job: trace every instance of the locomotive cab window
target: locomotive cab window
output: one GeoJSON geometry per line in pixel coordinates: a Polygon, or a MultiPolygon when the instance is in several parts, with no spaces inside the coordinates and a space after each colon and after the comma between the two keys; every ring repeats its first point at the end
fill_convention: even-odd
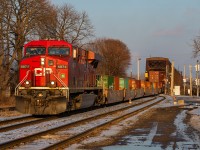
{"type": "Polygon", "coordinates": [[[33,55],[42,55],[46,53],[46,49],[43,47],[30,47],[26,48],[26,53],[25,54],[26,56],[33,55]]]}
{"type": "Polygon", "coordinates": [[[48,50],[48,54],[51,55],[61,55],[68,56],[70,53],[70,48],[66,47],[50,47],[48,50]]]}

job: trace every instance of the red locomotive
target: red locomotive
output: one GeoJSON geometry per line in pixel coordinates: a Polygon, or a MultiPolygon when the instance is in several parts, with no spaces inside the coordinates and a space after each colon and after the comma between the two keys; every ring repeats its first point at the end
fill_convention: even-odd
{"type": "Polygon", "coordinates": [[[16,87],[15,91],[16,101],[16,109],[22,113],[37,114],[58,114],[67,111],[91,107],[97,105],[102,105],[143,96],[160,93],[157,85],[146,81],[139,81],[129,78],[123,78],[108,76],[96,76],[96,70],[100,57],[93,52],[74,47],[68,42],[60,40],[39,40],[37,41],[31,41],[24,46],[24,57],[21,61],[19,67],[19,83],[16,87]]]}

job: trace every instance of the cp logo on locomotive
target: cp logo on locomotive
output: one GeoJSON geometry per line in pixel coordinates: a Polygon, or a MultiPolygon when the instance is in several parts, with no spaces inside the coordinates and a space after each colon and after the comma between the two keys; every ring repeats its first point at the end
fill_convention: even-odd
{"type": "Polygon", "coordinates": [[[35,68],[34,70],[35,76],[45,76],[46,74],[46,70],[51,74],[52,73],[52,69],[50,68],[35,68]]]}

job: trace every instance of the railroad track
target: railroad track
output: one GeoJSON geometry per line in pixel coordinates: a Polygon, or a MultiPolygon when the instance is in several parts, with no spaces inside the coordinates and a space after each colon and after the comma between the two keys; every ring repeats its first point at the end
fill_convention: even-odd
{"type": "Polygon", "coordinates": [[[20,143],[24,143],[28,144],[28,142],[40,139],[46,135],[54,134],[60,132],[65,131],[63,132],[71,131],[69,130],[75,127],[78,127],[86,125],[87,126],[91,126],[87,124],[89,124],[92,122],[97,122],[101,119],[108,120],[105,122],[85,130],[83,132],[75,134],[76,135],[67,134],[68,135],[72,135],[66,138],[66,132],[65,137],[62,141],[54,142],[54,144],[46,146],[47,147],[43,149],[53,149],[64,146],[68,146],[70,144],[87,136],[95,131],[95,130],[103,128],[111,124],[118,122],[134,115],[151,107],[165,99],[163,98],[158,99],[154,98],[144,102],[136,104],[133,104],[123,108],[105,113],[99,114],[95,116],[90,117],[76,121],[66,124],[52,128],[48,130],[43,131],[24,137],[9,141],[0,144],[0,149],[7,149],[17,145],[20,145],[20,143]],[[136,110],[129,111],[134,108],[135,108],[138,107],[136,110]],[[144,105],[145,104],[144,108],[140,105],[144,105]],[[121,114],[120,116],[118,115],[121,114]]]}
{"type": "Polygon", "coordinates": [[[16,110],[15,107],[1,107],[0,110],[0,112],[11,111],[15,111],[16,110]]]}
{"type": "Polygon", "coordinates": [[[7,125],[17,122],[22,122],[22,121],[34,119],[34,117],[30,115],[30,116],[17,117],[17,118],[5,120],[4,121],[0,121],[0,126],[7,125]]]}
{"type": "Polygon", "coordinates": [[[12,130],[13,130],[24,127],[32,125],[37,124],[44,122],[53,120],[57,118],[58,117],[54,117],[40,118],[36,118],[32,116],[27,116],[25,117],[17,118],[9,120],[3,121],[0,122],[0,126],[4,126],[2,127],[0,127],[0,132],[6,132],[12,130]]]}

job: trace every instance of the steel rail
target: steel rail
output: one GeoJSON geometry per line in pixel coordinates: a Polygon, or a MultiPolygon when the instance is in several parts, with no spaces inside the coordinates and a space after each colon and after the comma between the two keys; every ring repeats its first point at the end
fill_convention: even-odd
{"type": "Polygon", "coordinates": [[[0,149],[7,149],[17,145],[21,143],[25,143],[26,142],[31,141],[40,137],[46,134],[48,134],[56,132],[64,129],[67,128],[67,129],[71,127],[86,123],[89,121],[105,117],[105,116],[113,114],[118,112],[123,111],[132,107],[133,107],[147,103],[156,99],[155,97],[151,99],[144,102],[139,103],[135,104],[132,104],[129,106],[112,111],[105,113],[100,114],[95,116],[90,117],[80,120],[74,122],[59,126],[60,127],[54,127],[54,128],[39,132],[28,136],[16,139],[2,143],[0,143],[0,149]]]}
{"type": "Polygon", "coordinates": [[[14,111],[15,109],[15,107],[0,107],[0,112],[10,111],[14,111]]]}
{"type": "Polygon", "coordinates": [[[11,123],[15,122],[19,122],[25,120],[34,119],[34,117],[32,116],[23,116],[25,117],[21,117],[7,120],[1,121],[0,122],[0,126],[3,125],[11,124],[11,123]]]}
{"type": "Polygon", "coordinates": [[[119,122],[123,120],[131,117],[151,107],[159,103],[165,99],[165,98],[162,99],[156,102],[144,107],[134,111],[130,113],[128,113],[122,116],[116,118],[112,120],[97,126],[93,128],[87,130],[79,134],[75,135],[71,137],[61,141],[49,146],[42,149],[43,150],[52,150],[62,148],[67,148],[65,147],[69,146],[75,142],[80,141],[94,132],[101,129],[113,124],[119,122]]]}
{"type": "Polygon", "coordinates": [[[0,128],[0,132],[4,132],[20,128],[25,127],[31,125],[39,124],[40,123],[49,121],[57,119],[57,117],[49,117],[47,118],[39,118],[36,120],[29,121],[21,123],[15,124],[8,126],[7,126],[0,128]]]}

